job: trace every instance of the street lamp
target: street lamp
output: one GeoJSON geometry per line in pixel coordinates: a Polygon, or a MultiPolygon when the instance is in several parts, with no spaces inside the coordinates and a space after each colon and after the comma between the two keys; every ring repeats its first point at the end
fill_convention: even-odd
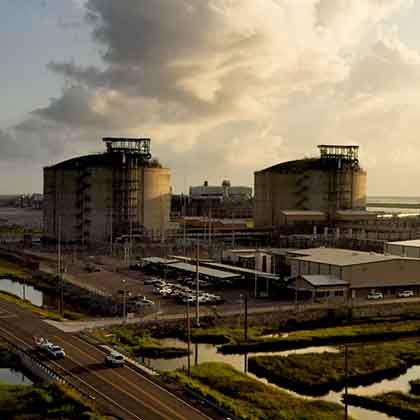
{"type": "Polygon", "coordinates": [[[127,322],[126,321],[126,290],[125,286],[126,280],[124,279],[122,280],[123,286],[123,291],[122,289],[123,295],[123,306],[122,311],[123,323],[127,322]]]}

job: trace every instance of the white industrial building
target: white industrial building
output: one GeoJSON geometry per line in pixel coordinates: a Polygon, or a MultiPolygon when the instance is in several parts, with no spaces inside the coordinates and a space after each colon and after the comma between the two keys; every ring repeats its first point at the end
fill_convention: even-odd
{"type": "Polygon", "coordinates": [[[386,254],[396,255],[398,256],[416,258],[420,258],[420,240],[407,240],[405,241],[387,242],[384,249],[386,254]]]}
{"type": "Polygon", "coordinates": [[[331,248],[313,248],[292,251],[288,252],[287,258],[291,266],[291,277],[295,279],[292,287],[309,290],[315,293],[322,291],[322,297],[341,296],[341,293],[336,294],[337,291],[343,291],[343,298],[352,299],[364,299],[372,291],[382,292],[385,298],[396,297],[399,291],[409,289],[416,295],[420,295],[420,259],[416,258],[331,248]],[[317,289],[322,285],[322,290],[317,289]]]}

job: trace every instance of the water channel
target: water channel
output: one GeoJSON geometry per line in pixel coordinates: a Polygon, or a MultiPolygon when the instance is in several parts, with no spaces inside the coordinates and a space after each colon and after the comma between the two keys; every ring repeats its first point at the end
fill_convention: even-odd
{"type": "Polygon", "coordinates": [[[40,307],[45,303],[45,294],[32,286],[21,282],[8,279],[0,279],[0,291],[8,292],[17,296],[22,299],[25,299],[29,301],[34,305],[40,307]]]}
{"type": "MultiPolygon", "coordinates": [[[[382,381],[371,385],[349,388],[349,393],[353,393],[359,395],[372,395],[392,391],[409,392],[409,381],[420,378],[420,366],[413,366],[404,374],[394,379],[382,381]]],[[[223,362],[229,364],[241,372],[245,371],[246,356],[242,355],[236,354],[225,355],[217,351],[217,346],[210,344],[192,344],[191,364],[194,365],[205,362],[223,362]]],[[[180,358],[170,359],[156,359],[140,358],[141,362],[147,366],[158,371],[165,371],[183,368],[187,368],[188,358],[185,356],[180,358]]],[[[286,356],[290,354],[318,353],[339,351],[338,347],[323,346],[318,346],[286,351],[258,353],[248,353],[248,357],[263,355],[277,355],[286,356]]],[[[389,420],[394,418],[385,414],[352,406],[349,406],[349,413],[354,419],[361,420],[389,420]]],[[[320,398],[324,400],[337,403],[342,404],[341,400],[344,390],[337,392],[332,391],[320,398]]],[[[159,341],[165,346],[187,347],[186,343],[178,339],[163,339],[159,341]]],[[[314,397],[305,396],[277,386],[248,372],[248,375],[262,382],[276,387],[299,397],[310,399],[314,397]]]]}
{"type": "Polygon", "coordinates": [[[0,368],[0,381],[9,385],[31,385],[33,382],[22,373],[19,371],[9,368],[0,368]]]}

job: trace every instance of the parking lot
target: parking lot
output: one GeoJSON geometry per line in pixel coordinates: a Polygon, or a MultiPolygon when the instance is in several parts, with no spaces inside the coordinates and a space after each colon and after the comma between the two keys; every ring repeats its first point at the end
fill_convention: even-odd
{"type": "MultiPolygon", "coordinates": [[[[90,289],[114,296],[120,303],[122,308],[125,294],[127,312],[133,312],[140,315],[152,312],[158,312],[162,314],[170,314],[185,313],[187,301],[195,306],[196,298],[196,278],[195,273],[174,275],[166,269],[159,273],[155,272],[150,273],[145,269],[123,266],[120,260],[102,256],[91,257],[87,256],[75,258],[70,254],[64,256],[66,270],[65,277],[69,280],[90,289]]],[[[284,303],[270,298],[257,299],[253,297],[254,292],[245,286],[240,276],[234,279],[214,280],[200,274],[199,295],[199,302],[202,314],[212,314],[241,309],[243,304],[243,296],[247,295],[249,308],[270,307],[284,303]]],[[[51,254],[51,262],[44,262],[43,265],[49,265],[52,271],[55,267],[55,256],[51,254]]]]}

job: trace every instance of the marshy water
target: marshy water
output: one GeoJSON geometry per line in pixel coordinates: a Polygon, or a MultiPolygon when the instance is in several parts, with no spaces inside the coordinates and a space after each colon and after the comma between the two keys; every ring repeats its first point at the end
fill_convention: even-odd
{"type": "Polygon", "coordinates": [[[11,385],[31,385],[33,382],[22,373],[19,371],[9,368],[0,368],[0,382],[5,383],[11,385]]]}
{"type": "Polygon", "coordinates": [[[3,277],[0,281],[0,291],[8,292],[22,299],[26,299],[34,305],[40,307],[44,304],[47,304],[47,301],[51,300],[51,296],[39,290],[32,286],[20,281],[11,280],[3,277]]]}
{"type": "MultiPolygon", "coordinates": [[[[290,354],[318,353],[329,352],[336,352],[340,351],[338,347],[326,346],[310,347],[292,350],[274,352],[248,353],[247,355],[235,354],[230,354],[226,355],[216,351],[218,346],[211,344],[198,344],[194,343],[190,345],[192,353],[190,357],[192,367],[193,366],[200,363],[209,362],[223,362],[228,364],[242,372],[246,372],[246,364],[249,357],[264,355],[277,355],[286,356],[290,354]]],[[[391,391],[409,392],[409,381],[420,378],[420,366],[413,366],[405,373],[396,378],[388,380],[384,380],[367,386],[361,386],[347,389],[349,393],[368,396],[391,391]]],[[[185,356],[173,359],[158,359],[140,358],[140,361],[154,370],[162,372],[177,369],[186,368],[188,364],[188,357],[185,356]]],[[[361,420],[389,420],[394,418],[385,414],[370,410],[349,406],[349,413],[354,419],[361,420]]],[[[345,390],[341,390],[337,392],[332,391],[325,395],[318,398],[328,401],[342,404],[341,399],[345,390]]],[[[161,339],[160,342],[165,346],[171,346],[187,348],[187,343],[178,339],[161,339]]],[[[247,372],[248,375],[266,384],[268,384],[302,398],[310,399],[314,397],[305,396],[277,386],[264,379],[247,372]]]]}

